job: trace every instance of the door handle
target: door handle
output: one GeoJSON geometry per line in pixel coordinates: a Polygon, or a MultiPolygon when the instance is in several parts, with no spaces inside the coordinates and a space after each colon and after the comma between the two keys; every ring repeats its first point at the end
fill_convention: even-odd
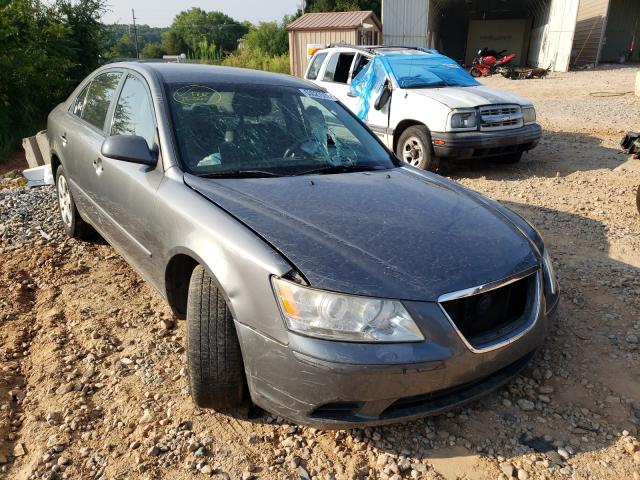
{"type": "Polygon", "coordinates": [[[351,92],[350,90],[348,93],[347,91],[347,96],[349,97],[356,98],[357,96],[356,94],[351,92]]]}
{"type": "Polygon", "coordinates": [[[66,135],[66,133],[64,133],[60,135],[60,139],[61,139],[63,147],[64,145],[65,147],[68,141],[66,135]]]}
{"type": "Polygon", "coordinates": [[[99,176],[102,173],[103,169],[102,164],[102,160],[99,158],[96,159],[92,161],[93,165],[96,172],[99,176]]]}

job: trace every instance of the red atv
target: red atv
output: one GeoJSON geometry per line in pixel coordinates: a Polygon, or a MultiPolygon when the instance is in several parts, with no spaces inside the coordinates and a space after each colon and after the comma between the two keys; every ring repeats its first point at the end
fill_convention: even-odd
{"type": "Polygon", "coordinates": [[[506,50],[498,52],[494,50],[488,50],[486,47],[478,51],[478,55],[473,59],[472,66],[469,73],[474,77],[486,76],[494,74],[499,67],[503,67],[510,63],[516,56],[515,52],[505,56],[506,50]]]}

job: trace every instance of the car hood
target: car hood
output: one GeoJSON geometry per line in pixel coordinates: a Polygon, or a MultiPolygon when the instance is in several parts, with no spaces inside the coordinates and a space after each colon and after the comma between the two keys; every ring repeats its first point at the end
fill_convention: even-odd
{"type": "Polygon", "coordinates": [[[290,177],[241,179],[205,179],[185,174],[185,183],[254,230],[291,262],[314,287],[360,295],[434,302],[440,295],[502,279],[538,264],[537,257],[528,239],[502,214],[478,200],[454,183],[413,169],[398,168],[386,171],[290,177]]]}
{"type": "Polygon", "coordinates": [[[532,102],[503,91],[494,89],[484,86],[474,86],[470,87],[456,87],[434,88],[412,89],[408,90],[409,94],[414,94],[435,100],[447,106],[452,109],[461,108],[473,108],[479,106],[491,104],[511,104],[528,105],[532,102]]]}

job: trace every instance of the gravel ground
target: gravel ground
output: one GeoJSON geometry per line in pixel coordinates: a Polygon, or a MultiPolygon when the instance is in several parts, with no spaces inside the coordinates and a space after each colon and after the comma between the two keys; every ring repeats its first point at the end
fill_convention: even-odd
{"type": "Polygon", "coordinates": [[[486,83],[530,97],[536,103],[545,133],[542,143],[519,164],[506,166],[482,162],[446,166],[443,174],[498,200],[530,219],[545,236],[560,277],[563,297],[556,322],[543,349],[519,378],[487,398],[443,415],[411,423],[378,428],[328,432],[291,425],[254,408],[230,416],[194,408],[188,396],[184,352],[185,322],[175,322],[159,296],[104,242],[83,243],[66,239],[61,230],[52,187],[25,191],[15,180],[0,180],[0,479],[62,478],[121,479],[249,478],[386,479],[416,478],[435,479],[640,479],[640,218],[635,209],[635,189],[640,182],[633,160],[616,152],[621,130],[640,130],[640,100],[630,95],[606,98],[592,97],[589,91],[632,91],[634,71],[630,69],[554,74],[547,80],[515,81],[492,77],[486,83]]]}

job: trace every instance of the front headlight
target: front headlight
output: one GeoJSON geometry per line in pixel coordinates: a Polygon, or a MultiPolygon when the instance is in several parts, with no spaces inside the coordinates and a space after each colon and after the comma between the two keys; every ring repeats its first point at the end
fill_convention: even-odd
{"type": "Polygon", "coordinates": [[[305,287],[276,277],[272,277],[273,288],[288,329],[309,336],[337,340],[361,342],[408,342],[423,341],[424,337],[402,304],[398,301],[339,294],[305,287]]]}
{"type": "Polygon", "coordinates": [[[530,107],[522,107],[523,120],[525,124],[530,123],[535,123],[536,121],[536,112],[534,107],[532,106],[528,106],[530,107]]]}
{"type": "Polygon", "coordinates": [[[558,288],[557,281],[554,270],[552,262],[547,249],[545,249],[542,258],[544,271],[549,281],[550,293],[554,296],[556,295],[558,288]]]}
{"type": "Polygon", "coordinates": [[[460,112],[452,114],[451,119],[451,129],[459,129],[476,128],[477,122],[476,111],[469,111],[467,112],[460,112]]]}

